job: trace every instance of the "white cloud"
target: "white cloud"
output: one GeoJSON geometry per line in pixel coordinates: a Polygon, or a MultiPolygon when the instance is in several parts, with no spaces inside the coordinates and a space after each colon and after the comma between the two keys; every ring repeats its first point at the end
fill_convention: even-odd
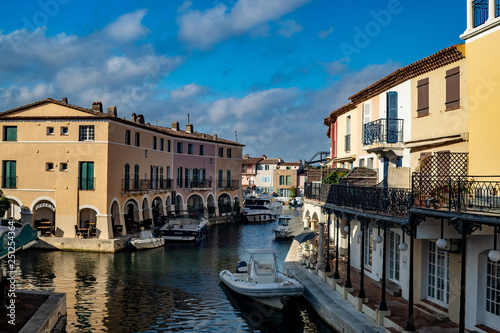
{"type": "Polygon", "coordinates": [[[323,30],[318,33],[318,37],[321,39],[326,39],[333,31],[333,27],[331,27],[327,30],[323,30]]]}
{"type": "Polygon", "coordinates": [[[215,44],[226,40],[232,37],[242,35],[257,26],[280,18],[284,15],[292,12],[311,0],[290,0],[286,1],[278,0],[239,0],[232,9],[227,7],[223,4],[219,4],[213,8],[208,9],[203,12],[197,10],[189,11],[178,18],[179,27],[179,40],[185,41],[193,47],[204,49],[209,48],[215,44]]]}
{"type": "Polygon", "coordinates": [[[121,16],[115,21],[107,26],[104,30],[105,33],[108,37],[118,41],[132,41],[137,40],[149,34],[149,29],[143,26],[141,22],[145,15],[146,15],[147,11],[143,9],[144,10],[138,10],[132,13],[129,13],[121,16]]]}
{"type": "Polygon", "coordinates": [[[206,90],[205,87],[191,83],[192,84],[185,85],[177,89],[172,91],[169,93],[171,97],[175,100],[183,99],[192,97],[200,95],[200,94],[206,90]]]}
{"type": "Polygon", "coordinates": [[[325,65],[327,73],[332,76],[336,76],[341,74],[347,71],[349,67],[346,63],[348,62],[348,59],[342,58],[343,59],[336,60],[332,62],[323,64],[325,65]]]}
{"type": "Polygon", "coordinates": [[[181,6],[177,7],[177,11],[180,12],[184,12],[190,8],[192,4],[192,1],[191,1],[187,0],[189,1],[184,1],[184,2],[181,6]]]}
{"type": "Polygon", "coordinates": [[[288,38],[294,34],[299,32],[303,30],[303,27],[298,24],[293,20],[288,20],[284,22],[283,23],[281,28],[278,32],[279,35],[282,35],[288,38]]]}

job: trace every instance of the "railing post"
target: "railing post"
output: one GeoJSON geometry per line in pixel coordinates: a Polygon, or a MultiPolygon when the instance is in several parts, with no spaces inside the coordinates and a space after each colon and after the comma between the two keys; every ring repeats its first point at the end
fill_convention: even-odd
{"type": "Polygon", "coordinates": [[[459,175],[458,180],[458,196],[457,211],[460,211],[461,209],[461,178],[459,175]]]}

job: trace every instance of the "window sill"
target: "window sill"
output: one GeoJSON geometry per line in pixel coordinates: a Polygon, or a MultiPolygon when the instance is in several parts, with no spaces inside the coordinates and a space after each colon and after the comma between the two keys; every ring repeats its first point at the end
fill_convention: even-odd
{"type": "Polygon", "coordinates": [[[445,111],[445,112],[457,110],[461,109],[461,106],[456,107],[443,110],[445,111]]]}
{"type": "Polygon", "coordinates": [[[420,118],[426,117],[430,115],[429,112],[428,114],[422,115],[417,115],[417,119],[420,118]]]}

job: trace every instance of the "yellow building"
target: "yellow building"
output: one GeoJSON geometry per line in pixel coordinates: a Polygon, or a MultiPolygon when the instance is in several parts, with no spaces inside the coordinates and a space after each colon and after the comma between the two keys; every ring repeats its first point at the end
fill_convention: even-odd
{"type": "MultiPolygon", "coordinates": [[[[219,158],[216,154],[216,146],[223,146],[233,151],[233,157],[226,158],[226,170],[230,170],[235,179],[241,179],[241,153],[243,145],[209,135],[194,132],[190,124],[185,131],[154,126],[144,122],[144,116],[132,114],[131,121],[118,117],[116,107],[109,107],[105,113],[100,102],[94,102],[91,110],[69,104],[65,98],[61,101],[46,99],[0,113],[0,122],[2,126],[1,154],[2,160],[2,192],[13,203],[6,215],[31,223],[47,234],[62,237],[74,237],[80,228],[101,239],[113,238],[160,222],[161,218],[176,210],[186,210],[189,196],[196,194],[201,198],[197,205],[206,207],[218,199],[219,193],[210,179],[215,177],[215,167],[219,158]],[[186,143],[186,151],[177,152],[173,146],[180,141],[186,143]],[[180,179],[174,179],[174,166],[181,169],[180,179]],[[206,166],[195,170],[197,180],[193,182],[193,169],[200,165],[206,166]],[[173,192],[182,204],[174,206],[173,192]],[[194,153],[191,149],[196,145],[198,150],[194,153]]],[[[239,182],[230,193],[230,200],[242,197],[239,182]]]]}

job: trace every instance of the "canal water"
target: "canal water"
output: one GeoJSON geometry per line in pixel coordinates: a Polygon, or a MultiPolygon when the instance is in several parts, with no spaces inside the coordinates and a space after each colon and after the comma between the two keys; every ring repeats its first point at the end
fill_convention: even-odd
{"type": "Polygon", "coordinates": [[[58,292],[66,293],[68,314],[66,332],[177,332],[184,331],[207,332],[332,332],[311,308],[305,299],[299,299],[283,312],[274,311],[226,290],[220,283],[218,275],[222,269],[234,270],[239,261],[248,259],[248,254],[243,250],[253,248],[272,248],[279,251],[279,261],[281,268],[292,241],[275,241],[272,231],[273,223],[259,224],[228,223],[210,227],[208,238],[199,244],[178,244],[167,243],[165,247],[141,251],[124,250],[115,254],[29,250],[19,253],[16,261],[18,265],[17,288],[58,292]]]}

